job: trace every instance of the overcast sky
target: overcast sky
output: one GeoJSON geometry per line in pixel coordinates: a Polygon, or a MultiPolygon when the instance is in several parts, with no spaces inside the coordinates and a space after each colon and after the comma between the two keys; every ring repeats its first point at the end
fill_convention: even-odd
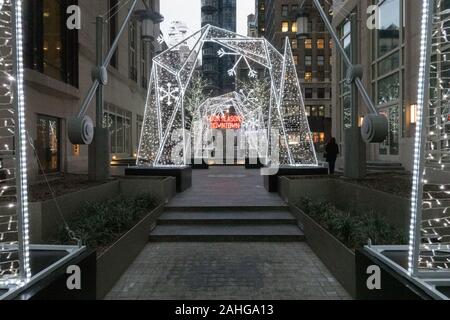
{"type": "MultiPolygon", "coordinates": [[[[161,26],[162,31],[166,34],[170,22],[177,20],[184,21],[190,29],[189,35],[201,28],[201,0],[160,0],[160,10],[165,19],[161,26]]],[[[237,0],[237,30],[239,34],[247,35],[247,16],[255,11],[255,0],[237,0]]]]}

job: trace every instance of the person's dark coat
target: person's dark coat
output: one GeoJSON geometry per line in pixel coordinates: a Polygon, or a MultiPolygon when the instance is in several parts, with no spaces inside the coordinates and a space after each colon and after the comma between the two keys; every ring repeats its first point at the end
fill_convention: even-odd
{"type": "Polygon", "coordinates": [[[332,162],[336,161],[337,157],[339,154],[339,148],[337,144],[331,142],[326,145],[325,153],[326,151],[326,161],[328,162],[332,162]]]}

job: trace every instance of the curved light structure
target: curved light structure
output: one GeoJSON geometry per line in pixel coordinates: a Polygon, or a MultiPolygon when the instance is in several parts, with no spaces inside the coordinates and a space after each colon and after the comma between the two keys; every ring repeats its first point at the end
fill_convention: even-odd
{"type": "MultiPolygon", "coordinates": [[[[318,162],[313,143],[289,40],[286,39],[284,55],[280,53],[264,38],[248,38],[226,30],[207,25],[177,45],[165,51],[154,58],[137,160],[138,166],[180,166],[187,165],[191,158],[190,149],[190,133],[179,134],[190,130],[184,107],[185,95],[188,91],[193,73],[200,65],[199,56],[205,43],[215,43],[221,47],[217,54],[221,57],[233,55],[237,64],[227,72],[231,76],[235,76],[239,63],[245,63],[249,70],[249,77],[256,77],[258,72],[252,65],[257,65],[269,71],[271,83],[268,92],[270,103],[262,113],[267,115],[264,119],[264,128],[269,141],[266,153],[273,159],[277,159],[279,165],[317,166],[318,162]],[[278,134],[279,141],[271,141],[269,132],[278,134]],[[279,151],[277,158],[269,155],[279,151]],[[186,51],[187,46],[192,50],[186,51]]],[[[209,73],[217,70],[208,70],[209,73]]]]}

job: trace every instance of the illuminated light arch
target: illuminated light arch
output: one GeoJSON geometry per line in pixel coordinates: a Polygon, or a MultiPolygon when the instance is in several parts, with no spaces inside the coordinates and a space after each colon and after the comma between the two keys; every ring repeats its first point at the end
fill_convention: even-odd
{"type": "Polygon", "coordinates": [[[266,157],[267,142],[263,112],[262,107],[252,100],[248,101],[247,97],[240,93],[236,92],[232,92],[220,96],[209,98],[200,105],[194,113],[194,119],[191,134],[194,140],[194,158],[207,158],[206,154],[212,142],[212,138],[215,134],[215,129],[234,129],[240,131],[239,139],[239,146],[244,150],[238,150],[250,155],[266,157]],[[214,126],[214,122],[219,122],[227,124],[225,128],[214,126]],[[230,114],[233,114],[231,120],[229,120],[230,114]]]}
{"type": "Polygon", "coordinates": [[[269,115],[264,119],[267,136],[274,131],[278,132],[281,142],[277,146],[280,155],[275,158],[270,156],[275,149],[275,143],[268,142],[267,153],[271,159],[277,159],[277,165],[318,166],[318,162],[305,110],[304,102],[295,66],[289,39],[286,39],[284,54],[279,53],[265,38],[250,38],[213,26],[207,25],[177,45],[165,51],[153,59],[152,69],[137,159],[137,166],[181,166],[189,164],[191,158],[190,149],[190,138],[187,133],[178,134],[184,130],[188,130],[184,106],[184,100],[193,74],[200,62],[199,56],[205,43],[214,43],[222,47],[218,52],[219,57],[233,54],[238,62],[228,73],[233,77],[236,73],[236,68],[239,62],[245,62],[250,69],[249,77],[257,77],[257,71],[251,67],[251,62],[269,70],[271,80],[270,91],[270,104],[263,113],[269,115]],[[174,159],[173,149],[180,144],[184,146],[174,159]],[[193,48],[186,54],[186,46],[193,48]]]}
{"type": "Polygon", "coordinates": [[[23,69],[23,63],[22,8],[22,0],[3,0],[0,12],[0,74],[0,149],[1,167],[4,174],[0,181],[0,286],[21,285],[25,284],[31,277],[29,255],[29,230],[27,180],[26,136],[23,69]]]}
{"type": "Polygon", "coordinates": [[[413,182],[411,205],[411,216],[408,271],[410,275],[425,278],[450,278],[450,117],[450,86],[447,76],[450,69],[450,48],[448,44],[450,40],[450,27],[447,21],[450,19],[450,8],[444,8],[444,1],[438,0],[423,0],[423,11],[421,24],[422,32],[421,39],[418,90],[418,103],[414,155],[413,182]]]}

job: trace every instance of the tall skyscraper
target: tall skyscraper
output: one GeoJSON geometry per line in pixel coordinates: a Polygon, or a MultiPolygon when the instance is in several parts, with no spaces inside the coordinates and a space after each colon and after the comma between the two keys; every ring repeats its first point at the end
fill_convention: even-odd
{"type": "MultiPolygon", "coordinates": [[[[203,52],[202,69],[204,76],[209,83],[214,95],[218,95],[233,91],[235,88],[235,78],[228,75],[227,71],[232,68],[235,59],[231,56],[226,56],[220,59],[217,53],[219,49],[218,46],[210,43],[204,45],[203,52]]],[[[236,0],[202,0],[202,26],[208,25],[208,24],[236,32],[236,0]]]]}

